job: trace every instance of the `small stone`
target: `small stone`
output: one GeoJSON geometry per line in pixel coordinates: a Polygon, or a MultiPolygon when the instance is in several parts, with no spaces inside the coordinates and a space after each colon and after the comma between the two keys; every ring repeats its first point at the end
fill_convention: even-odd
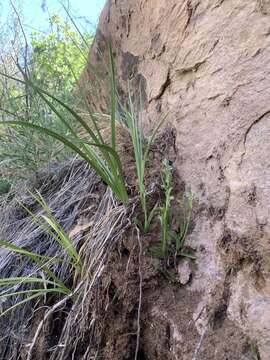
{"type": "Polygon", "coordinates": [[[185,259],[179,262],[177,269],[178,270],[179,282],[183,285],[185,285],[190,281],[192,273],[191,267],[191,263],[190,259],[185,259]]]}

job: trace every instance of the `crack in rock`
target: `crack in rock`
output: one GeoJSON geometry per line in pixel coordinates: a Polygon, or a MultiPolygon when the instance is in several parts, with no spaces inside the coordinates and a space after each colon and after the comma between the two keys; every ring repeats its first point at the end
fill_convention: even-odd
{"type": "Polygon", "coordinates": [[[168,69],[166,80],[164,82],[161,86],[158,94],[149,101],[149,103],[154,100],[159,100],[164,94],[167,89],[171,83],[170,73],[170,69],[168,69]]]}
{"type": "Polygon", "coordinates": [[[195,64],[188,67],[185,67],[180,69],[176,69],[176,73],[179,75],[188,74],[186,73],[193,72],[197,72],[200,67],[207,61],[209,57],[208,57],[204,59],[195,63],[195,64]]]}
{"type": "Polygon", "coordinates": [[[259,122],[265,117],[270,114],[270,110],[267,111],[253,121],[246,131],[244,135],[244,138],[243,143],[244,149],[241,155],[240,165],[241,165],[244,157],[246,153],[246,143],[247,137],[253,127],[254,126],[259,122]]]}

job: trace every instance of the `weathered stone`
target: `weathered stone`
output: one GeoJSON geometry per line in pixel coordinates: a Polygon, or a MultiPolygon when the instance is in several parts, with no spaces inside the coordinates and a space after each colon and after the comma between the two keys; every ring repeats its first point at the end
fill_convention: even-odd
{"type": "Polygon", "coordinates": [[[192,273],[191,264],[191,260],[187,259],[183,259],[185,260],[179,262],[178,267],[177,266],[179,280],[180,284],[185,285],[191,280],[192,273]]]}
{"type": "MultiPolygon", "coordinates": [[[[223,307],[223,315],[227,316],[258,342],[261,358],[268,360],[270,352],[270,290],[269,283],[270,245],[269,241],[270,229],[269,211],[270,195],[270,60],[270,2],[261,0],[159,0],[117,0],[108,2],[101,16],[97,39],[90,56],[94,63],[96,48],[105,39],[111,39],[116,59],[120,86],[124,94],[127,87],[127,78],[132,81],[139,74],[144,80],[144,101],[142,110],[145,124],[156,122],[162,112],[169,112],[169,120],[176,129],[178,154],[176,165],[183,181],[192,187],[195,198],[194,220],[195,227],[187,242],[197,249],[197,266],[190,288],[202,293],[198,309],[203,304],[211,309],[221,286],[226,290],[226,303],[223,307]]],[[[133,86],[138,86],[138,81],[133,81],[133,86]]]]}

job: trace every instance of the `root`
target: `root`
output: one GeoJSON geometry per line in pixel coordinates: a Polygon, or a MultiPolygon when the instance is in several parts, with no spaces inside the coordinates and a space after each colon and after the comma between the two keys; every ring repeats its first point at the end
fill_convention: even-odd
{"type": "Polygon", "coordinates": [[[139,262],[138,260],[139,266],[139,281],[140,279],[139,286],[139,302],[138,306],[137,325],[137,335],[136,346],[135,355],[134,359],[137,360],[139,350],[140,342],[140,334],[141,330],[140,325],[141,307],[142,303],[142,284],[143,280],[141,268],[142,247],[142,245],[140,237],[140,233],[138,228],[136,228],[137,232],[137,239],[139,247],[139,262]]]}
{"type": "Polygon", "coordinates": [[[194,352],[194,354],[192,358],[192,360],[198,360],[199,351],[200,351],[203,341],[208,331],[208,326],[206,326],[202,333],[202,334],[198,343],[194,352]]]}
{"type": "Polygon", "coordinates": [[[40,323],[39,324],[36,331],[32,342],[30,345],[30,346],[26,360],[31,360],[33,352],[35,346],[43,326],[50,315],[63,305],[71,298],[76,294],[81,287],[83,283],[83,281],[81,281],[74,291],[70,294],[68,295],[53,306],[47,311],[44,317],[40,323]]]}

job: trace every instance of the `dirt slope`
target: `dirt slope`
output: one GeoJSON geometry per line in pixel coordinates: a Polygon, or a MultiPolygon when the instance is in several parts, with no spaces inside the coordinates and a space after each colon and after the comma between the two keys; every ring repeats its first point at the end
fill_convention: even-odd
{"type": "MultiPolygon", "coordinates": [[[[266,0],[158,0],[110,0],[105,7],[99,23],[97,39],[90,56],[90,62],[98,63],[97,48],[104,50],[106,40],[112,39],[122,96],[126,94],[128,79],[134,94],[141,94],[139,103],[145,124],[156,122],[160,115],[169,111],[169,121],[176,130],[176,142],[177,152],[176,167],[185,184],[191,186],[196,198],[194,228],[188,239],[189,244],[197,250],[196,265],[188,291],[187,302],[182,303],[196,329],[195,333],[190,335],[202,340],[201,349],[208,342],[216,343],[211,356],[215,359],[232,359],[217,341],[231,329],[241,328],[244,333],[258,343],[261,359],[266,360],[270,359],[270,245],[269,238],[270,162],[269,157],[270,137],[270,2],[266,0]],[[212,328],[217,336],[211,340],[212,328]],[[219,329],[225,326],[224,330],[219,334],[219,329]],[[210,319],[215,319],[210,327],[210,319]]],[[[172,314],[169,323],[170,332],[176,329],[175,342],[181,349],[188,340],[182,333],[187,320],[180,319],[177,314],[172,314]]],[[[197,359],[208,359],[202,352],[197,359]]],[[[187,359],[176,354],[174,359],[187,359]]]]}

